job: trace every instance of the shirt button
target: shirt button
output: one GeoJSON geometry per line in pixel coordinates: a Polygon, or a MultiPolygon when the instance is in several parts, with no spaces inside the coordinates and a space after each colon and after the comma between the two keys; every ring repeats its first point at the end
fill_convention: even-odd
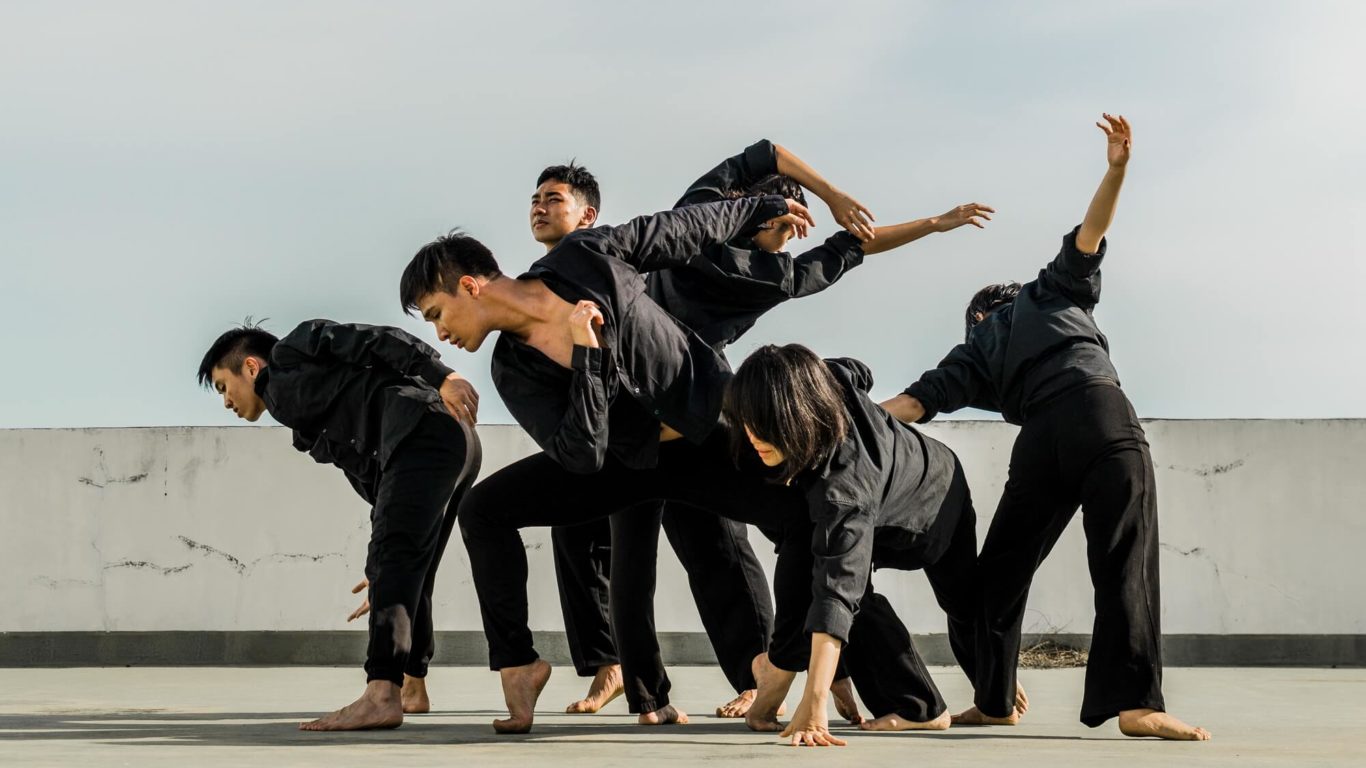
{"type": "Polygon", "coordinates": [[[640,388],[638,387],[633,387],[633,393],[635,394],[639,394],[640,392],[640,388]]]}
{"type": "Polygon", "coordinates": [[[350,439],[349,443],[353,446],[356,442],[356,440],[354,439],[350,439]]]}

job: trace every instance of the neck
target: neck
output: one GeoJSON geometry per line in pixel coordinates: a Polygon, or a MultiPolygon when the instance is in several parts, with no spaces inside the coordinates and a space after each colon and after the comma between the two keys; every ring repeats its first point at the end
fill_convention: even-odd
{"type": "Polygon", "coordinates": [[[502,276],[488,283],[483,290],[483,300],[490,303],[486,307],[493,319],[492,326],[495,330],[510,333],[524,341],[530,336],[536,327],[551,320],[556,298],[539,279],[519,279],[502,276]]]}

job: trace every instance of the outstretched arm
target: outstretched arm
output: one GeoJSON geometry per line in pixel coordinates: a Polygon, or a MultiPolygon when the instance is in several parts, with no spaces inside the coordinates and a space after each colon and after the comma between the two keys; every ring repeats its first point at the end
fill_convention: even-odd
{"type": "Polygon", "coordinates": [[[773,194],[735,200],[688,206],[633,219],[621,225],[610,227],[600,227],[575,233],[574,238],[598,241],[606,254],[625,261],[641,273],[682,266],[711,246],[723,243],[773,218],[792,216],[810,224],[810,213],[799,203],[773,194]]]}
{"type": "Polygon", "coordinates": [[[778,172],[791,178],[820,198],[829,208],[832,216],[839,225],[866,242],[873,238],[876,233],[872,224],[875,219],[872,214],[864,205],[831,184],[813,168],[782,145],[775,145],[778,172]]]}
{"type": "Polygon", "coordinates": [[[1106,134],[1108,168],[1092,200],[1076,237],[1076,248],[1083,253],[1095,253],[1113,220],[1132,145],[1132,132],[1129,122],[1122,116],[1103,115],[1105,122],[1095,123],[1106,134]]]}
{"type": "Polygon", "coordinates": [[[915,220],[888,226],[881,226],[874,228],[875,236],[872,240],[864,243],[863,250],[866,255],[888,251],[919,239],[931,233],[946,232],[968,224],[980,228],[984,227],[983,221],[990,221],[994,208],[978,203],[971,203],[958,206],[939,216],[915,220]]]}

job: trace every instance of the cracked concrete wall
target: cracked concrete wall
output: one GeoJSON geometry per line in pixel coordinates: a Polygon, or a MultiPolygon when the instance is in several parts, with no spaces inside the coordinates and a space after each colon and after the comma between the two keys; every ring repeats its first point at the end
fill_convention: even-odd
{"type": "MultiPolygon", "coordinates": [[[[108,630],[325,630],[347,628],[345,617],[358,602],[349,589],[362,577],[369,511],[338,472],[291,450],[287,431],[277,428],[141,428],[74,430],[0,430],[0,577],[8,589],[0,631],[108,630]]],[[[1322,421],[1147,421],[1158,473],[1164,630],[1170,633],[1233,634],[1366,634],[1366,559],[1366,420],[1322,421]]],[[[1031,594],[1026,631],[1088,632],[1093,615],[1081,525],[1075,520],[1040,571],[1031,594]]],[[[965,464],[979,512],[979,536],[984,535],[1006,471],[1014,428],[996,422],[945,422],[926,429],[958,451],[965,464]]],[[[480,627],[466,554],[457,537],[446,554],[436,596],[438,630],[474,630],[480,627]]],[[[920,573],[879,572],[877,581],[914,632],[943,632],[943,619],[920,573]]],[[[530,530],[524,536],[532,569],[530,589],[533,629],[562,629],[546,531],[530,530]]],[[[681,569],[665,544],[661,549],[657,613],[661,631],[701,631],[681,569]]],[[[485,475],[534,449],[529,439],[514,426],[484,426],[485,475]]],[[[771,547],[755,533],[755,548],[771,569],[771,547]]]]}

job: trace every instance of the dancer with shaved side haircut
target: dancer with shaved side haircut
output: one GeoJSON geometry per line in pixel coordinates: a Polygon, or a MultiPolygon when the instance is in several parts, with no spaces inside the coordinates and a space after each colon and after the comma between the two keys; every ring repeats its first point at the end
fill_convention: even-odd
{"type": "Polygon", "coordinates": [[[479,472],[481,453],[474,427],[479,397],[469,383],[442,363],[434,349],[400,329],[312,320],[301,324],[282,339],[250,324],[221,334],[205,355],[198,370],[199,383],[222,395],[224,406],[251,423],[266,412],[293,431],[293,447],[317,460],[340,468],[359,495],[372,505],[371,535],[365,567],[370,610],[366,690],[356,702],[300,727],[305,730],[326,731],[395,728],[402,724],[405,711],[412,711],[409,689],[424,678],[434,650],[432,595],[437,569],[454,524],[457,505],[479,472]]]}

